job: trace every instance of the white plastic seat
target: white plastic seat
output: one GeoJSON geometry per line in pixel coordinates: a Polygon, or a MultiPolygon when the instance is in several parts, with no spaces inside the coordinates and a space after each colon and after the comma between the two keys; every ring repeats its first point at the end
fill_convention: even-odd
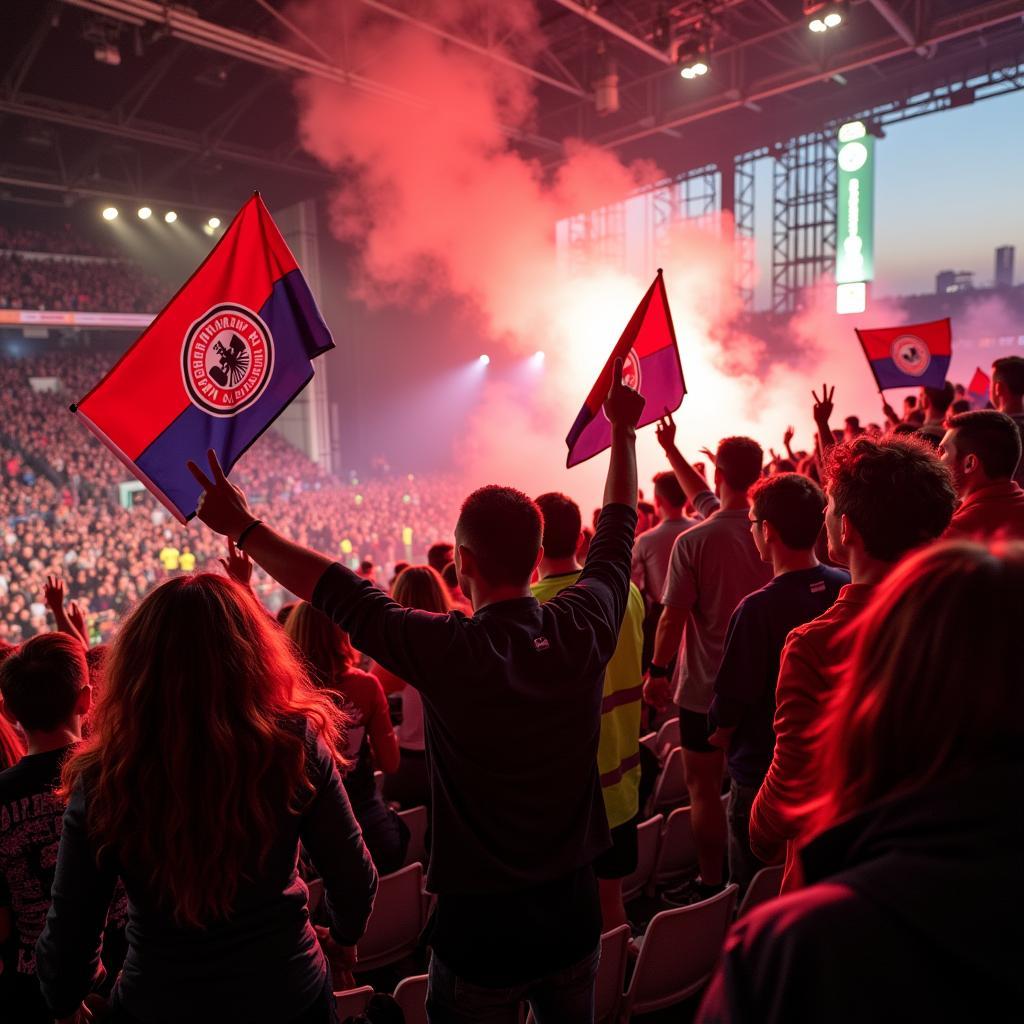
{"type": "Polygon", "coordinates": [[[404,821],[410,832],[410,836],[405,858],[405,866],[418,862],[426,867],[427,859],[425,840],[429,820],[428,809],[424,806],[419,806],[398,812],[398,817],[404,821]]]}
{"type": "Polygon", "coordinates": [[[689,906],[658,913],[651,921],[644,936],[635,969],[621,1007],[620,1022],[628,1022],[632,1014],[650,1013],[674,1005],[699,991],[713,973],[719,959],[726,933],[735,909],[738,887],[733,883],[712,898],[689,906]]]}
{"type": "Polygon", "coordinates": [[[685,781],[682,750],[677,746],[671,750],[666,759],[657,780],[651,797],[650,812],[654,813],[676,807],[688,802],[688,792],[685,781]]]}
{"type": "Polygon", "coordinates": [[[601,950],[595,990],[595,1024],[612,1024],[617,1018],[617,1014],[622,1000],[625,972],[627,964],[630,929],[625,923],[601,936],[601,950]]]}
{"type": "Polygon", "coordinates": [[[659,757],[664,757],[672,750],[680,746],[680,724],[678,715],[674,715],[663,723],[656,734],[655,751],[659,757]]]}
{"type": "Polygon", "coordinates": [[[641,823],[638,827],[638,860],[636,869],[622,880],[623,899],[627,900],[641,893],[649,881],[656,862],[663,816],[658,814],[641,823]]]}
{"type": "Polygon", "coordinates": [[[427,1024],[427,1017],[425,1007],[428,982],[428,974],[405,977],[398,985],[394,992],[394,998],[402,1010],[406,1024],[427,1024]]]}
{"type": "Polygon", "coordinates": [[[656,862],[652,875],[652,881],[655,887],[676,879],[694,869],[697,864],[697,854],[691,819],[691,807],[687,806],[671,811],[664,823],[656,862]]]}
{"type": "Polygon", "coordinates": [[[368,971],[397,962],[412,953],[417,947],[419,936],[425,924],[427,900],[422,890],[423,880],[422,864],[416,863],[380,878],[375,901],[365,932],[358,944],[358,962],[360,971],[368,971]]]}
{"type": "Polygon", "coordinates": [[[347,1017],[359,1015],[364,1011],[369,999],[375,994],[372,986],[367,985],[334,993],[339,1021],[344,1021],[347,1017]]]}
{"type": "Polygon", "coordinates": [[[750,883],[737,911],[737,920],[741,918],[749,911],[758,905],[775,898],[779,895],[784,873],[784,865],[772,865],[761,869],[754,876],[750,883]]]}

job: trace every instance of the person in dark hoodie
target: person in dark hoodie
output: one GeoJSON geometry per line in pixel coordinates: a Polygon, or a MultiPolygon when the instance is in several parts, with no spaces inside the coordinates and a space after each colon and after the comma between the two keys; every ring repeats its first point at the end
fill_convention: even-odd
{"type": "Polygon", "coordinates": [[[852,659],[826,718],[816,754],[824,792],[813,818],[816,835],[800,852],[807,887],[755,909],[734,926],[697,1018],[698,1023],[745,1022],[798,1024],[805,1021],[853,1022],[993,1020],[1019,1014],[1024,1001],[1020,923],[1024,909],[1019,875],[1024,826],[1018,809],[1024,778],[1024,689],[1020,685],[1018,624],[1024,620],[1024,545],[992,546],[955,542],[934,546],[910,557],[881,584],[857,624],[852,659]]]}

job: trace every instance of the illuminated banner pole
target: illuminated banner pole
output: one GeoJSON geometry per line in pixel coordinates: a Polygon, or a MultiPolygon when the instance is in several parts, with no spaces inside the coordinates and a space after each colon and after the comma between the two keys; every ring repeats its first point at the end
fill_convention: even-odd
{"type": "Polygon", "coordinates": [[[838,134],[838,176],[836,286],[836,311],[840,314],[865,312],[867,283],[873,279],[873,234],[874,140],[860,120],[841,125],[838,134]]]}

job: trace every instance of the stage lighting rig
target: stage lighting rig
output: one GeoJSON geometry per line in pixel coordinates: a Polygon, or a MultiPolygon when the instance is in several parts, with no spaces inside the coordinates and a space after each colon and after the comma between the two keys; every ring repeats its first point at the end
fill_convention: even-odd
{"type": "Polygon", "coordinates": [[[119,210],[115,207],[109,206],[103,209],[102,214],[103,219],[110,221],[115,220],[118,216],[119,210]]]}
{"type": "Polygon", "coordinates": [[[593,82],[594,103],[596,113],[601,116],[615,113],[619,110],[620,104],[617,67],[613,57],[607,52],[603,42],[598,45],[597,56],[597,72],[593,82]]]}
{"type": "Polygon", "coordinates": [[[809,30],[817,34],[825,33],[841,25],[844,21],[846,3],[842,0],[803,0],[803,13],[809,30]]]}
{"type": "Polygon", "coordinates": [[[705,76],[710,70],[713,35],[713,26],[710,18],[704,17],[692,25],[679,39],[676,49],[676,60],[682,78],[689,80],[705,76]]]}
{"type": "Polygon", "coordinates": [[[164,221],[168,224],[172,224],[176,222],[178,218],[178,216],[176,212],[172,210],[165,212],[164,221]]]}
{"type": "Polygon", "coordinates": [[[142,206],[137,210],[137,215],[140,220],[148,220],[152,215],[152,211],[150,207],[146,206],[142,206]]]}

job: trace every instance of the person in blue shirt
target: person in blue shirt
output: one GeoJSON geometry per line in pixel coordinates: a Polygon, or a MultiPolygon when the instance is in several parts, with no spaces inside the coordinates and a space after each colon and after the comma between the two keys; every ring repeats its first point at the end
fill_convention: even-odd
{"type": "Polygon", "coordinates": [[[826,498],[817,483],[797,473],[781,473],[758,481],[749,493],[750,532],[763,561],[772,565],[774,579],[742,600],[731,617],[724,656],[714,684],[714,696],[709,711],[710,743],[727,751],[731,793],[728,817],[730,879],[744,890],[762,864],[750,850],[748,832],[750,808],[772,760],[775,739],[773,726],[780,656],[789,631],[821,614],[833,603],[841,587],[851,579],[846,571],[819,564],[814,548],[822,527],[826,498]]]}

